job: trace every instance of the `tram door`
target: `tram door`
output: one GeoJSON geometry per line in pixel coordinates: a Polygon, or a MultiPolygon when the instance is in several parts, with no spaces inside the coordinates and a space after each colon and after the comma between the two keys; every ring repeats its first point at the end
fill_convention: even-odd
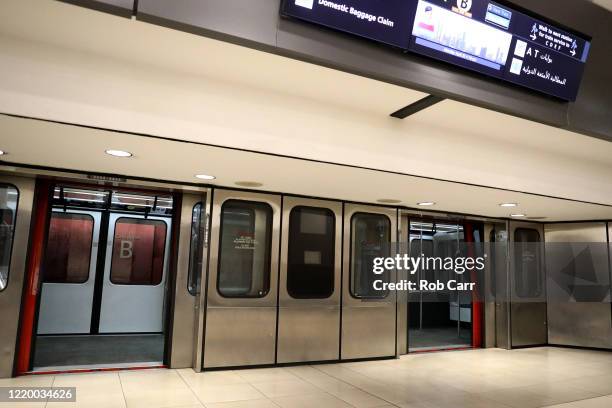
{"type": "Polygon", "coordinates": [[[284,363],[335,360],[339,360],[341,270],[342,204],[337,202],[287,197],[283,198],[282,234],[279,289],[278,340],[277,363],[284,363]]]}
{"type": "Polygon", "coordinates": [[[51,334],[89,334],[91,325],[95,280],[96,261],[98,252],[101,218],[101,212],[87,211],[54,209],[50,219],[44,279],[42,284],[38,328],[37,332],[42,335],[51,334]]]}
{"type": "Polygon", "coordinates": [[[394,256],[394,246],[397,241],[397,210],[383,207],[346,204],[344,211],[344,244],[341,353],[341,360],[352,359],[396,356],[396,293],[392,291],[375,289],[373,281],[393,282],[397,279],[394,271],[388,271],[379,276],[373,273],[374,258],[394,256]]]}
{"type": "Polygon", "coordinates": [[[510,301],[511,343],[512,347],[518,347],[542,345],[548,343],[547,314],[543,242],[545,237],[542,224],[519,222],[510,222],[510,301]]]}
{"type": "Polygon", "coordinates": [[[33,370],[44,370],[52,367],[109,365],[136,363],[162,364],[164,356],[164,313],[167,285],[173,197],[91,188],[56,186],[53,191],[52,207],[41,270],[41,289],[34,347],[33,370]]]}
{"type": "Polygon", "coordinates": [[[110,214],[103,282],[99,326],[99,333],[159,333],[163,331],[163,322],[168,259],[170,239],[170,220],[166,218],[148,217],[138,215],[110,214]]]}
{"type": "Polygon", "coordinates": [[[214,190],[212,220],[204,350],[204,368],[275,364],[276,342],[278,261],[281,214],[281,196],[225,190],[214,190]]]}

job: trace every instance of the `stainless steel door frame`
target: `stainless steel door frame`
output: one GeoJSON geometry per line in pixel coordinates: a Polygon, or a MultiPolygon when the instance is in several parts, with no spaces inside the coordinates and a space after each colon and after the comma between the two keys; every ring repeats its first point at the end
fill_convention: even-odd
{"type": "MultiPolygon", "coordinates": [[[[393,357],[397,355],[396,320],[397,322],[396,292],[392,290],[384,300],[365,300],[356,298],[352,295],[350,287],[351,243],[351,232],[352,217],[356,214],[360,213],[384,215],[390,220],[390,244],[395,244],[397,240],[397,210],[394,208],[353,204],[345,204],[344,211],[344,228],[342,312],[341,360],[346,360],[366,358],[393,357]]],[[[394,270],[390,277],[390,281],[395,282],[397,277],[394,270]]]]}
{"type": "Polygon", "coordinates": [[[510,252],[509,250],[510,274],[510,309],[511,343],[511,347],[518,347],[542,345],[547,344],[547,315],[546,292],[546,281],[544,251],[541,251],[540,262],[542,293],[534,297],[520,297],[520,301],[517,293],[515,255],[516,248],[515,237],[516,230],[523,228],[537,230],[540,236],[540,242],[544,244],[544,229],[543,224],[524,222],[511,221],[509,224],[509,232],[510,252]]]}
{"type": "Polygon", "coordinates": [[[202,261],[202,268],[200,272],[200,287],[196,296],[196,303],[194,330],[193,334],[194,336],[194,348],[192,364],[193,369],[197,372],[201,372],[203,368],[204,334],[205,333],[206,311],[207,289],[209,265],[209,254],[211,227],[212,201],[214,190],[209,189],[206,194],[205,200],[201,202],[204,204],[202,217],[203,218],[205,234],[201,257],[202,261]]]}
{"type": "Polygon", "coordinates": [[[19,194],[13,234],[13,238],[7,285],[4,290],[0,291],[0,320],[2,327],[0,334],[0,378],[12,377],[13,373],[18,332],[19,321],[26,267],[26,258],[29,245],[30,226],[33,212],[35,184],[34,179],[4,175],[0,175],[0,183],[8,184],[17,188],[19,194]]]}
{"type": "MultiPolygon", "coordinates": [[[[397,293],[397,355],[404,355],[408,353],[408,292],[402,291],[397,293]]],[[[398,243],[400,251],[408,251],[409,245],[410,224],[409,219],[409,214],[399,209],[398,222],[398,243]]],[[[397,271],[397,278],[398,282],[404,279],[408,279],[408,272],[404,270],[400,271],[397,271]]]]}
{"type": "Polygon", "coordinates": [[[279,238],[281,218],[281,197],[277,195],[215,189],[213,198],[209,266],[204,353],[204,369],[210,368],[275,364],[275,359],[277,308],[279,238]],[[263,298],[227,298],[220,295],[217,289],[219,266],[219,258],[222,205],[229,200],[235,200],[268,204],[272,209],[271,254],[270,267],[270,285],[268,293],[263,298]]]}
{"type": "Polygon", "coordinates": [[[508,222],[484,222],[484,229],[485,255],[487,259],[485,271],[484,294],[484,347],[489,348],[495,347],[509,349],[510,330],[509,317],[508,250],[508,222]]]}
{"type": "MultiPolygon", "coordinates": [[[[198,248],[193,248],[191,240],[192,236],[193,213],[195,206],[202,203],[203,226],[206,221],[205,216],[205,209],[208,193],[204,192],[200,194],[184,193],[181,200],[178,251],[176,273],[174,289],[174,303],[172,320],[170,363],[170,368],[182,368],[193,367],[197,370],[201,369],[201,363],[194,364],[197,360],[194,356],[197,349],[198,339],[202,339],[197,334],[202,326],[198,324],[199,310],[199,299],[202,292],[198,287],[193,295],[189,290],[190,257],[193,251],[197,252],[198,248]]],[[[205,269],[205,258],[202,258],[202,269],[205,269]]],[[[193,271],[201,275],[203,270],[193,271]]],[[[200,278],[200,283],[206,282],[200,278]]]]}
{"type": "Polygon", "coordinates": [[[277,363],[283,363],[338,360],[340,348],[340,317],[342,250],[342,204],[338,202],[291,197],[283,197],[283,208],[279,287],[279,294],[277,363]],[[331,210],[335,218],[335,225],[334,290],[332,295],[325,299],[298,299],[291,296],[287,288],[288,278],[288,266],[290,227],[290,217],[292,210],[297,207],[310,207],[331,210]]]}

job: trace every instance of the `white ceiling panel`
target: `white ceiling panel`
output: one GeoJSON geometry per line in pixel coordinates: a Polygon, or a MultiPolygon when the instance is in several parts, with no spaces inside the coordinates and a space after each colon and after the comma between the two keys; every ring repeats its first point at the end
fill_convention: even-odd
{"type": "Polygon", "coordinates": [[[398,199],[407,207],[416,207],[416,202],[433,201],[438,205],[426,209],[476,215],[505,218],[512,212],[520,212],[535,218],[546,217],[544,221],[612,219],[612,207],[552,198],[378,171],[271,155],[94,129],[2,115],[0,119],[0,146],[9,153],[2,158],[6,162],[66,169],[138,177],[145,175],[150,179],[188,183],[199,182],[193,175],[203,173],[217,176],[213,185],[235,187],[236,181],[251,181],[264,183],[261,190],[362,202],[376,203],[380,199],[398,199]],[[134,157],[127,159],[114,158],[104,153],[106,149],[122,149],[134,153],[134,157]],[[518,202],[520,207],[510,210],[499,207],[501,202],[518,202]]]}

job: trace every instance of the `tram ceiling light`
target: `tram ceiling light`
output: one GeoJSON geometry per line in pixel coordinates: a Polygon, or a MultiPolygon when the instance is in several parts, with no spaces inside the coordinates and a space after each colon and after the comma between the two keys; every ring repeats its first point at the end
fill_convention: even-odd
{"type": "Polygon", "coordinates": [[[434,202],[420,202],[416,204],[419,206],[433,206],[437,204],[434,202]]]}
{"type": "Polygon", "coordinates": [[[501,207],[517,207],[518,205],[518,203],[513,203],[510,202],[506,203],[502,203],[498,205],[501,207]]]}
{"type": "Polygon", "coordinates": [[[202,180],[215,180],[216,178],[215,176],[204,174],[196,174],[195,177],[202,180]]]}
{"type": "Polygon", "coordinates": [[[107,154],[116,157],[126,158],[133,157],[133,154],[130,152],[122,150],[110,149],[109,149],[104,152],[107,154]]]}
{"type": "Polygon", "coordinates": [[[0,156],[3,156],[7,154],[7,152],[3,150],[0,150],[0,156]]]}
{"type": "Polygon", "coordinates": [[[377,201],[378,203],[387,204],[397,204],[401,203],[401,200],[395,199],[378,199],[377,201]]]}
{"type": "Polygon", "coordinates": [[[517,218],[523,218],[527,216],[524,214],[511,214],[510,217],[517,218]]]}

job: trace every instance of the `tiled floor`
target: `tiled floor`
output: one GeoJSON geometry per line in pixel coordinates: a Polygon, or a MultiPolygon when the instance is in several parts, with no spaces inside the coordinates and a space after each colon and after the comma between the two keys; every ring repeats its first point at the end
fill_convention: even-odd
{"type": "MultiPolygon", "coordinates": [[[[574,408],[612,408],[612,352],[607,352],[554,348],[537,348],[509,351],[494,349],[421,354],[406,356],[398,360],[211,372],[197,374],[192,369],[127,371],[107,373],[25,377],[0,380],[0,386],[77,386],[77,403],[47,403],[50,408],[69,406],[84,407],[202,408],[376,408],[381,407],[422,408],[520,408],[543,407],[574,408]]],[[[33,404],[12,404],[16,408],[45,407],[45,403],[33,404]]]]}

